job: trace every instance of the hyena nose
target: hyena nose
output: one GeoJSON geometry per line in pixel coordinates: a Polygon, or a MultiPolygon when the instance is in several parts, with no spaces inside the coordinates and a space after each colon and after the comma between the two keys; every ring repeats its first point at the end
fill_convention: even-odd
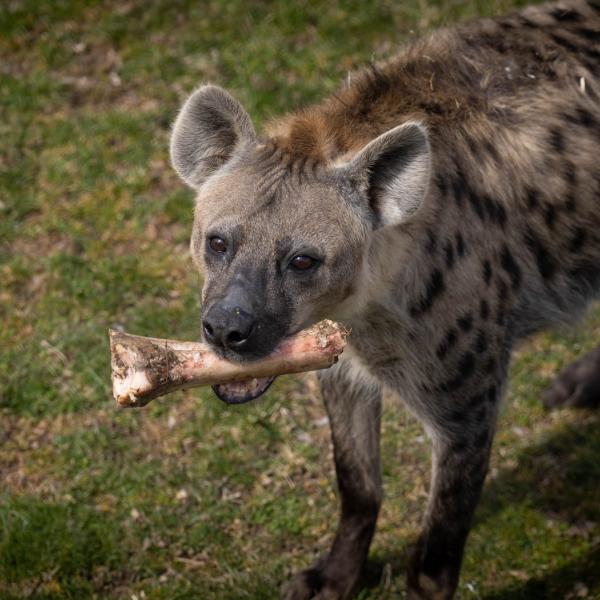
{"type": "Polygon", "coordinates": [[[205,338],[208,342],[220,347],[236,350],[242,350],[251,335],[254,328],[254,319],[252,315],[238,307],[221,306],[217,306],[212,308],[203,318],[203,327],[205,338]]]}

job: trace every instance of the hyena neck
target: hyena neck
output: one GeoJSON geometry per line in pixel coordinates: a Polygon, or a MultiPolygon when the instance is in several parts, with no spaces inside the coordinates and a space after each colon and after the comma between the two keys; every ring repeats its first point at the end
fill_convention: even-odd
{"type": "Polygon", "coordinates": [[[385,322],[386,329],[397,328],[407,332],[412,326],[414,307],[419,301],[418,297],[423,287],[423,269],[432,261],[429,257],[438,241],[433,240],[435,224],[440,218],[439,197],[433,189],[431,196],[420,210],[418,218],[402,226],[379,229],[372,233],[365,251],[359,275],[352,287],[354,291],[338,308],[334,318],[344,321],[351,329],[360,329],[365,321],[385,322]],[[375,315],[384,317],[383,321],[375,315]]]}

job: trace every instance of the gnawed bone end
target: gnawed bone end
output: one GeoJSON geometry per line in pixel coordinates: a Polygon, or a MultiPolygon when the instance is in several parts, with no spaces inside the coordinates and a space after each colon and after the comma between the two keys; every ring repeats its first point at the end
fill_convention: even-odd
{"type": "Polygon", "coordinates": [[[282,341],[273,353],[262,359],[246,363],[234,363],[218,358],[207,344],[137,336],[114,330],[109,330],[113,390],[113,394],[118,404],[125,407],[140,407],[157,397],[182,389],[211,385],[219,397],[229,403],[243,402],[262,394],[269,386],[273,378],[279,375],[317,370],[327,368],[334,364],[345,347],[349,331],[339,324],[325,320],[282,341]],[[265,388],[256,395],[256,390],[262,381],[265,388]],[[246,396],[242,393],[245,389],[250,390],[246,396]]]}

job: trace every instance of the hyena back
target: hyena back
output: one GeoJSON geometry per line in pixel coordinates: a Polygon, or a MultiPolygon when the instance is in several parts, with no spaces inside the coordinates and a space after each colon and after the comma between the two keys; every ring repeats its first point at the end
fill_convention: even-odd
{"type": "MultiPolygon", "coordinates": [[[[481,20],[439,32],[406,46],[395,58],[354,74],[338,93],[320,103],[273,122],[259,137],[247,113],[234,98],[216,86],[203,86],[187,100],[174,126],[171,148],[173,164],[184,180],[198,191],[191,249],[203,276],[203,334],[226,358],[243,361],[269,353],[283,337],[325,317],[342,321],[352,329],[350,347],[336,366],[318,375],[331,425],[341,505],[341,521],[331,550],[283,589],[286,599],[347,598],[355,589],[371,542],[382,497],[379,463],[379,433],[382,387],[393,390],[423,423],[432,440],[433,462],[431,485],[423,526],[408,572],[408,598],[451,598],[457,586],[464,545],[486,473],[495,424],[512,348],[522,337],[558,322],[571,321],[600,293],[600,3],[580,0],[533,7],[503,18],[481,20]]],[[[575,372],[598,380],[597,366],[575,372]]]]}

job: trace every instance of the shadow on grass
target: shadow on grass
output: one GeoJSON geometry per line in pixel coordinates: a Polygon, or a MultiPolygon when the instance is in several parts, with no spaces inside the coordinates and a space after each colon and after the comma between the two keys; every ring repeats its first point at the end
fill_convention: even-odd
{"type": "MultiPolygon", "coordinates": [[[[541,443],[526,447],[518,457],[515,465],[500,471],[486,486],[476,515],[475,526],[480,527],[507,508],[527,505],[553,521],[561,521],[576,532],[580,528],[584,536],[589,534],[588,526],[596,527],[600,520],[600,413],[583,411],[577,423],[565,425],[561,431],[549,435],[541,443]]],[[[565,598],[580,583],[591,593],[600,591],[600,543],[596,540],[582,553],[574,550],[572,560],[567,560],[559,567],[540,576],[534,576],[523,582],[512,582],[502,589],[484,593],[481,600],[537,600],[565,598]]],[[[362,592],[380,590],[391,569],[394,578],[403,577],[407,566],[412,540],[408,541],[395,552],[380,554],[368,563],[361,587],[362,592]]]]}
{"type": "MultiPolygon", "coordinates": [[[[476,518],[476,524],[481,525],[508,506],[527,505],[551,519],[560,521],[573,528],[574,535],[589,536],[589,527],[596,527],[600,521],[600,415],[596,412],[582,411],[576,423],[567,424],[559,431],[548,436],[542,443],[527,447],[519,456],[515,466],[500,472],[493,480],[488,482],[476,518]]],[[[584,584],[590,592],[600,590],[600,544],[591,541],[587,551],[553,570],[524,582],[484,595],[485,600],[549,599],[563,598],[573,590],[576,583],[584,584]]]]}
{"type": "Polygon", "coordinates": [[[551,600],[566,598],[586,597],[587,593],[600,591],[600,544],[587,554],[541,577],[536,577],[517,585],[482,596],[482,600],[551,600]],[[576,584],[583,584],[581,595],[573,593],[576,584]]]}
{"type": "Polygon", "coordinates": [[[526,447],[518,457],[516,465],[508,469],[502,470],[491,480],[487,482],[476,518],[476,523],[481,523],[511,504],[527,502],[541,512],[573,523],[600,520],[600,413],[584,411],[576,423],[568,423],[559,431],[548,435],[541,443],[526,447]]]}

